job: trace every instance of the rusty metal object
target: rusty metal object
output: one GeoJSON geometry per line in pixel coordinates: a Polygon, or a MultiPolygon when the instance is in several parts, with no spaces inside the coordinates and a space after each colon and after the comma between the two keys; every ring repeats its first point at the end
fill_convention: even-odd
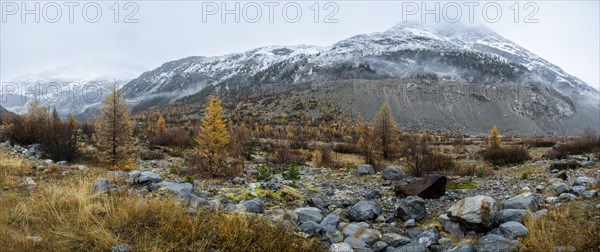
{"type": "Polygon", "coordinates": [[[425,199],[437,199],[444,195],[445,195],[447,181],[447,177],[443,176],[430,176],[423,179],[418,180],[410,182],[402,181],[402,180],[395,183],[394,188],[396,195],[400,197],[413,196],[418,196],[425,199]]]}

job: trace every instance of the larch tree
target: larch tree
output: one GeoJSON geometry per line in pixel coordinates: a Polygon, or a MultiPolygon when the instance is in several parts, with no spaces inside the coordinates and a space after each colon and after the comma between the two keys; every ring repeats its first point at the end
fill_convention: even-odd
{"type": "Polygon", "coordinates": [[[221,103],[221,100],[213,96],[211,96],[209,103],[206,109],[206,114],[201,123],[196,141],[197,144],[196,151],[200,156],[208,160],[209,170],[214,177],[224,173],[220,169],[222,160],[228,156],[228,149],[230,142],[230,134],[227,128],[227,123],[225,119],[221,103]]]}
{"type": "Polygon", "coordinates": [[[118,165],[129,165],[131,161],[131,157],[133,152],[132,141],[133,127],[134,125],[130,113],[130,109],[121,91],[116,89],[114,84],[112,90],[107,97],[105,97],[100,108],[100,114],[96,120],[96,139],[98,147],[110,164],[114,167],[118,165]]]}
{"type": "Polygon", "coordinates": [[[382,104],[380,109],[376,115],[374,124],[377,138],[380,145],[380,152],[382,153],[382,157],[387,160],[394,157],[398,150],[397,146],[398,142],[398,131],[395,119],[394,119],[388,102],[387,101],[382,104]]]}
{"type": "Polygon", "coordinates": [[[500,147],[501,143],[501,139],[496,125],[493,125],[488,138],[488,141],[491,147],[495,148],[500,147]]]}

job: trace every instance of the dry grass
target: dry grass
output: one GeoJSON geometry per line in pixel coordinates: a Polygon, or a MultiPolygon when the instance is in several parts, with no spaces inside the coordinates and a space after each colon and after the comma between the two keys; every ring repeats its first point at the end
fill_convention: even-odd
{"type": "MultiPolygon", "coordinates": [[[[16,164],[11,166],[3,165],[1,173],[0,182],[9,189],[0,192],[0,251],[106,251],[115,245],[123,243],[130,244],[135,251],[207,251],[213,249],[220,251],[321,251],[318,242],[297,236],[280,225],[276,225],[258,216],[250,216],[202,210],[192,214],[171,196],[141,197],[117,191],[107,195],[92,194],[90,190],[93,182],[100,172],[93,169],[72,177],[59,180],[44,181],[41,177],[34,177],[39,186],[34,190],[24,189],[9,181],[21,181],[25,166],[16,164]],[[43,240],[39,242],[29,240],[27,236],[40,236],[43,240]]],[[[47,178],[47,173],[40,174],[47,178]]]]}
{"type": "Polygon", "coordinates": [[[562,205],[559,209],[551,210],[548,214],[537,220],[531,217],[525,221],[525,225],[529,230],[529,235],[523,240],[521,249],[524,251],[555,251],[555,246],[571,246],[575,247],[577,251],[597,251],[600,247],[600,240],[597,235],[600,231],[600,219],[598,218],[600,211],[595,208],[596,204],[600,203],[600,200],[596,199],[592,201],[577,201],[562,205]]]}

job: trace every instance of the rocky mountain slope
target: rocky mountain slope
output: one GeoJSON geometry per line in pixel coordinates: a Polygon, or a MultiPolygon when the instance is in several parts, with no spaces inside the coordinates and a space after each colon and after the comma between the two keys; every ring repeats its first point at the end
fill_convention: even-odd
{"type": "Polygon", "coordinates": [[[310,84],[313,89],[323,83],[340,87],[335,91],[347,99],[341,99],[341,105],[370,118],[383,100],[391,100],[394,112],[401,125],[411,128],[428,127],[434,129],[461,130],[473,133],[486,131],[493,122],[513,133],[548,133],[565,134],[600,125],[599,93],[587,84],[545,60],[484,27],[449,26],[432,28],[417,24],[401,24],[383,32],[354,36],[327,47],[303,45],[295,46],[272,46],[216,57],[191,57],[169,62],[151,71],[146,72],[123,87],[126,97],[137,100],[136,112],[155,106],[163,106],[197,93],[208,86],[241,93],[248,89],[278,90],[298,84],[310,84]]]}

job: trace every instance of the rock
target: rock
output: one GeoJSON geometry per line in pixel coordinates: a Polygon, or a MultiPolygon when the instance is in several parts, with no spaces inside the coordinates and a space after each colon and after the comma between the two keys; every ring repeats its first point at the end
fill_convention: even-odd
{"type": "Polygon", "coordinates": [[[318,208],[323,210],[327,208],[327,205],[321,198],[314,196],[313,197],[309,197],[307,202],[309,205],[309,206],[318,208]]]}
{"type": "Polygon", "coordinates": [[[511,221],[522,223],[524,223],[524,219],[528,214],[528,210],[520,209],[503,209],[495,213],[496,224],[497,223],[503,223],[511,221]]]}
{"type": "Polygon", "coordinates": [[[171,191],[175,193],[179,196],[183,198],[187,198],[187,195],[192,194],[193,190],[193,188],[192,184],[188,183],[180,183],[166,182],[162,181],[164,182],[156,183],[149,185],[149,189],[154,190],[166,190],[171,191]]]}
{"type": "Polygon", "coordinates": [[[468,244],[467,245],[463,245],[455,247],[445,251],[446,252],[475,252],[475,248],[472,245],[468,244]]]}
{"type": "Polygon", "coordinates": [[[542,159],[553,159],[554,157],[555,156],[551,153],[553,152],[544,152],[541,156],[542,159]]]}
{"type": "Polygon", "coordinates": [[[598,182],[594,179],[583,176],[576,178],[575,185],[578,185],[589,186],[593,184],[595,184],[598,182]]]}
{"type": "Polygon", "coordinates": [[[371,166],[373,165],[365,164],[361,164],[357,166],[356,174],[359,175],[371,175],[375,173],[374,168],[371,166]]]}
{"type": "Polygon", "coordinates": [[[339,230],[335,229],[333,230],[327,230],[325,234],[325,236],[331,243],[335,243],[342,242],[344,238],[344,235],[339,230]]]}
{"type": "Polygon", "coordinates": [[[408,220],[403,223],[403,227],[414,227],[416,224],[414,219],[410,219],[408,220]]]}
{"type": "Polygon", "coordinates": [[[518,242],[513,240],[508,239],[503,236],[494,234],[488,234],[479,238],[476,244],[476,250],[479,251],[499,252],[510,251],[517,251],[517,248],[518,242]]]}
{"type": "Polygon", "coordinates": [[[348,244],[347,243],[339,242],[341,243],[336,243],[331,246],[330,251],[333,252],[354,252],[353,248],[348,244]]]}
{"type": "Polygon", "coordinates": [[[397,181],[394,186],[394,188],[396,195],[401,197],[406,196],[418,196],[422,198],[429,199],[437,199],[445,195],[446,189],[447,177],[443,176],[430,176],[426,178],[407,183],[406,181],[397,181]]]}
{"type": "Polygon", "coordinates": [[[510,239],[521,238],[527,236],[528,232],[528,229],[522,224],[518,222],[511,221],[502,224],[498,227],[504,236],[510,239]]]}
{"type": "Polygon", "coordinates": [[[147,171],[142,171],[137,179],[137,183],[141,184],[150,183],[157,183],[162,181],[160,180],[162,180],[160,175],[153,172],[147,171]]]}
{"type": "Polygon", "coordinates": [[[428,247],[434,244],[436,244],[441,237],[439,233],[436,228],[432,228],[422,231],[416,238],[416,240],[421,244],[426,247],[428,247]]]}
{"type": "Polygon", "coordinates": [[[358,239],[354,237],[348,237],[344,239],[344,243],[348,244],[354,251],[368,251],[369,249],[368,245],[362,240],[358,239]]]}
{"type": "Polygon", "coordinates": [[[565,192],[569,192],[570,188],[569,187],[566,183],[560,182],[553,182],[547,186],[544,191],[546,194],[550,195],[557,196],[565,192]]]}
{"type": "Polygon", "coordinates": [[[385,180],[395,180],[403,178],[405,175],[404,171],[399,167],[395,166],[387,166],[383,169],[382,174],[382,178],[385,180]]]}
{"type": "Polygon", "coordinates": [[[425,205],[425,201],[421,198],[417,196],[410,196],[403,199],[395,206],[395,215],[405,221],[410,219],[421,220],[425,218],[427,214],[426,206],[425,205]]]}
{"type": "Polygon", "coordinates": [[[573,186],[571,189],[571,192],[572,190],[573,194],[578,195],[583,195],[585,193],[586,189],[584,186],[573,186]]]}
{"type": "Polygon", "coordinates": [[[246,179],[241,177],[235,177],[232,181],[232,183],[238,185],[242,185],[246,184],[246,179]]]}
{"type": "Polygon", "coordinates": [[[555,246],[553,252],[575,252],[578,250],[575,247],[571,246],[555,246]]]}
{"type": "Polygon", "coordinates": [[[534,213],[534,216],[536,220],[542,219],[540,218],[548,213],[548,210],[546,209],[542,209],[534,213]]]}
{"type": "Polygon", "coordinates": [[[557,200],[560,203],[571,201],[576,199],[578,197],[574,195],[569,193],[564,193],[560,195],[559,196],[557,200]]]}
{"type": "Polygon", "coordinates": [[[336,214],[332,213],[330,213],[322,219],[320,223],[323,229],[327,231],[332,230],[337,230],[337,228],[340,222],[340,218],[336,214]]]}
{"type": "Polygon", "coordinates": [[[372,245],[371,248],[374,252],[381,252],[385,251],[385,250],[388,246],[389,245],[382,241],[377,241],[377,242],[372,245]]]}
{"type": "Polygon", "coordinates": [[[109,183],[109,179],[105,178],[97,178],[94,183],[92,187],[92,193],[97,194],[95,193],[106,194],[108,193],[110,188],[109,183]]]}
{"type": "Polygon", "coordinates": [[[349,216],[351,220],[358,221],[364,221],[373,220],[377,218],[381,214],[382,208],[374,202],[370,201],[361,200],[353,206],[352,206],[348,212],[348,216],[349,216]]]}
{"type": "Polygon", "coordinates": [[[257,199],[253,199],[251,200],[243,201],[242,203],[246,208],[248,212],[253,213],[264,213],[265,209],[265,205],[264,204],[261,200],[257,199]]]}
{"type": "Polygon", "coordinates": [[[305,233],[311,236],[315,236],[319,235],[319,234],[322,229],[321,225],[313,221],[304,221],[299,227],[300,230],[305,233]]]}
{"type": "Polygon", "coordinates": [[[381,240],[390,246],[394,247],[398,247],[407,244],[411,242],[411,239],[407,237],[398,234],[392,233],[385,233],[381,238],[381,240]]]}
{"type": "Polygon", "coordinates": [[[593,161],[584,161],[580,163],[581,168],[582,167],[587,167],[592,166],[596,163],[593,161]]]}
{"type": "Polygon", "coordinates": [[[443,226],[446,231],[450,233],[459,238],[462,238],[464,235],[464,230],[461,228],[460,223],[456,222],[457,221],[450,220],[447,214],[443,214],[438,217],[438,222],[443,226]]]}
{"type": "Polygon", "coordinates": [[[377,241],[381,238],[381,233],[374,229],[369,229],[369,224],[364,222],[354,223],[347,223],[341,222],[338,227],[341,232],[347,237],[353,237],[362,240],[368,244],[372,244],[377,241]]]}
{"type": "Polygon", "coordinates": [[[119,244],[111,247],[111,252],[130,252],[132,251],[132,247],[128,244],[119,244]]]}
{"type": "Polygon", "coordinates": [[[479,196],[470,197],[462,199],[450,207],[446,212],[449,218],[462,224],[468,228],[480,231],[485,231],[490,229],[493,225],[495,221],[494,216],[497,209],[496,201],[492,198],[488,196],[478,195],[479,196]]]}
{"type": "Polygon", "coordinates": [[[440,238],[438,241],[438,243],[442,245],[447,244],[451,244],[452,242],[452,240],[448,238],[440,238]]]}
{"type": "Polygon", "coordinates": [[[53,160],[49,159],[47,159],[43,161],[45,162],[43,163],[48,164],[53,164],[53,160]]]}
{"type": "Polygon", "coordinates": [[[320,209],[312,207],[304,207],[302,208],[298,208],[294,210],[294,214],[298,216],[296,222],[300,224],[306,221],[320,222],[321,221],[323,217],[320,209]]]}
{"type": "Polygon", "coordinates": [[[427,252],[429,251],[426,247],[419,243],[411,242],[411,243],[398,247],[393,251],[395,252],[427,252]]]}
{"type": "Polygon", "coordinates": [[[24,184],[27,188],[27,189],[31,190],[36,188],[37,187],[37,183],[30,177],[26,177],[25,179],[25,183],[24,184]]]}
{"type": "Polygon", "coordinates": [[[28,236],[25,238],[35,243],[37,243],[43,241],[42,237],[38,236],[28,236]]]}
{"type": "Polygon", "coordinates": [[[548,197],[545,199],[545,203],[549,204],[553,204],[557,202],[558,198],[559,197],[548,197]]]}
{"type": "Polygon", "coordinates": [[[60,161],[56,163],[58,165],[63,166],[67,165],[67,161],[60,161]]]}
{"type": "Polygon", "coordinates": [[[540,205],[544,200],[544,196],[540,194],[527,193],[523,193],[512,198],[505,200],[503,206],[504,209],[523,209],[530,210],[534,211],[540,209],[540,205]]]}
{"type": "Polygon", "coordinates": [[[42,171],[46,169],[46,166],[42,165],[39,165],[35,167],[37,170],[42,171]]]}

